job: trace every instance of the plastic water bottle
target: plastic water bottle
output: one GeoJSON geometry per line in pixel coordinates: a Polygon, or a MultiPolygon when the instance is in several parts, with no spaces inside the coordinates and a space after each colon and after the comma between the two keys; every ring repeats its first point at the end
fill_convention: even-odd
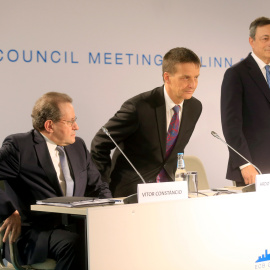
{"type": "Polygon", "coordinates": [[[177,168],[175,174],[175,181],[185,181],[187,178],[187,172],[185,168],[185,164],[183,156],[185,155],[182,153],[178,153],[177,156],[177,168]]]}

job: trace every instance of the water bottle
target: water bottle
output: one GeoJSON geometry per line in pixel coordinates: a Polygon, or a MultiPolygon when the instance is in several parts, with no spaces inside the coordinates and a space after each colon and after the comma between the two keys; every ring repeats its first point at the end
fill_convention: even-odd
{"type": "Polygon", "coordinates": [[[182,153],[178,153],[177,156],[177,168],[175,174],[175,181],[183,181],[187,180],[187,172],[185,168],[185,164],[183,156],[185,155],[182,153]]]}

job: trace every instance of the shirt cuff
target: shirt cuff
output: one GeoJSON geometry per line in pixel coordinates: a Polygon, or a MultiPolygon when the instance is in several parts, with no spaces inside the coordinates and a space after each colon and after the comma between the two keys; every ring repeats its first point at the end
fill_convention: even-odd
{"type": "Polygon", "coordinates": [[[243,165],[242,165],[239,167],[240,169],[241,170],[250,165],[251,165],[251,163],[247,163],[243,165]]]}

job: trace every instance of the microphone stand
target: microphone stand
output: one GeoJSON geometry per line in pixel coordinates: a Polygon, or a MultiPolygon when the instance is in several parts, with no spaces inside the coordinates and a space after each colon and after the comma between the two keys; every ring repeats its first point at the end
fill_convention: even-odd
{"type": "MultiPolygon", "coordinates": [[[[226,142],[220,138],[220,137],[216,132],[212,131],[211,130],[211,134],[216,138],[223,142],[225,144],[236,153],[246,161],[256,168],[256,170],[259,172],[260,176],[262,174],[260,170],[252,163],[243,156],[226,142]]],[[[246,186],[242,189],[242,192],[249,192],[256,191],[255,184],[250,184],[246,186]]]]}
{"type": "Polygon", "coordinates": [[[262,174],[260,170],[252,163],[243,156],[232,147],[223,140],[222,140],[218,134],[216,132],[212,131],[211,134],[216,138],[223,142],[225,144],[231,149],[235,152],[241,157],[249,163],[254,166],[259,173],[260,174],[262,174]]]}
{"type": "MultiPolygon", "coordinates": [[[[142,176],[141,175],[134,166],[124,153],[122,150],[114,140],[111,136],[107,129],[103,126],[102,129],[104,133],[108,136],[115,145],[132,167],[140,178],[145,185],[146,183],[142,176]]],[[[136,203],[138,202],[137,193],[135,193],[125,198],[123,201],[125,204],[136,203]]]]}

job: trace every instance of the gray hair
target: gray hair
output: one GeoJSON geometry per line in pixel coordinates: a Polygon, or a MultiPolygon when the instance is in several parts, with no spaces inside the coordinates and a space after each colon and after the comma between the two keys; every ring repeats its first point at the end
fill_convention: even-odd
{"type": "Polygon", "coordinates": [[[260,17],[256,19],[250,24],[249,31],[249,35],[254,41],[255,39],[255,38],[257,27],[266,26],[264,25],[269,25],[270,23],[270,19],[266,17],[260,17]]]}
{"type": "Polygon", "coordinates": [[[45,130],[44,129],[44,125],[47,120],[51,120],[54,122],[58,122],[61,118],[62,116],[59,107],[59,103],[72,103],[72,98],[67,95],[67,94],[55,92],[49,92],[45,94],[42,97],[37,100],[33,108],[31,116],[32,118],[32,123],[33,127],[39,131],[45,130]]]}

